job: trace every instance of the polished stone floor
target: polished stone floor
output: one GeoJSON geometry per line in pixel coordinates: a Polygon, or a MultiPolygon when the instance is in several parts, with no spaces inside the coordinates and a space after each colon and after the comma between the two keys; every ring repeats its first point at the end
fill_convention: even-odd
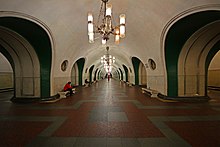
{"type": "Polygon", "coordinates": [[[104,80],[98,82],[89,87],[77,88],[77,92],[72,96],[53,103],[16,104],[10,102],[9,97],[13,94],[7,93],[0,93],[0,146],[20,147],[18,146],[54,147],[139,147],[156,146],[160,147],[181,146],[220,146],[220,92],[209,92],[209,96],[213,98],[207,103],[192,103],[170,102],[164,102],[156,98],[151,98],[141,92],[140,87],[129,87],[124,83],[111,79],[110,81],[104,80]]]}

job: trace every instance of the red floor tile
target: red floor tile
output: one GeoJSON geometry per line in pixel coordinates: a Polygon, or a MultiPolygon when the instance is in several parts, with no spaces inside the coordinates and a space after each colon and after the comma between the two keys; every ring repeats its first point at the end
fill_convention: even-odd
{"type": "Polygon", "coordinates": [[[172,129],[179,135],[183,138],[193,146],[205,147],[220,146],[220,121],[196,121],[192,122],[166,122],[167,125],[172,129]]]}
{"type": "Polygon", "coordinates": [[[53,136],[60,137],[79,137],[82,130],[83,130],[85,122],[71,121],[67,120],[69,121],[64,122],[61,126],[61,127],[56,130],[53,135],[53,136]]]}
{"type": "Polygon", "coordinates": [[[87,102],[82,104],[81,105],[79,109],[80,112],[88,112],[94,107],[95,103],[87,102]]]}
{"type": "Polygon", "coordinates": [[[33,139],[40,133],[49,126],[51,122],[36,122],[30,121],[26,122],[22,121],[0,121],[0,131],[1,129],[0,136],[0,146],[14,146],[18,147],[20,146],[24,146],[30,142],[33,139]]]}
{"type": "Polygon", "coordinates": [[[103,122],[100,122],[96,123],[85,123],[85,124],[80,134],[81,137],[105,137],[107,133],[108,125],[108,124],[103,122]]]}
{"type": "Polygon", "coordinates": [[[107,136],[110,137],[123,137],[124,136],[122,127],[121,123],[111,122],[109,122],[108,125],[108,129],[107,136]]]}
{"type": "Polygon", "coordinates": [[[143,112],[138,112],[140,113],[126,113],[127,117],[130,122],[139,121],[137,122],[144,121],[148,121],[146,114],[145,116],[143,112]]]}
{"type": "Polygon", "coordinates": [[[138,113],[141,111],[138,109],[137,108],[133,103],[128,102],[126,103],[120,103],[120,105],[125,112],[132,113],[138,113]]]}

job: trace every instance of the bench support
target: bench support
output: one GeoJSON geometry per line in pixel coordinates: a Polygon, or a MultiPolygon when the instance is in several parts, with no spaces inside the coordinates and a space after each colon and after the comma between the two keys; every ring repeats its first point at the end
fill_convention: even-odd
{"type": "Polygon", "coordinates": [[[157,97],[158,93],[158,91],[146,88],[142,88],[142,93],[146,93],[150,95],[150,97],[157,97]]]}
{"type": "Polygon", "coordinates": [[[126,83],[127,85],[131,87],[133,85],[131,83],[127,82],[126,83]]]}
{"type": "MultiPolygon", "coordinates": [[[[60,98],[66,98],[66,95],[71,92],[67,91],[63,92],[65,91],[59,91],[58,93],[60,96],[60,98]]],[[[74,95],[75,91],[76,92],[75,90],[77,89],[73,88],[72,90],[74,95]]]]}
{"type": "Polygon", "coordinates": [[[66,98],[66,94],[70,93],[68,92],[70,91],[67,91],[63,92],[65,91],[61,91],[57,93],[60,95],[60,98],[66,98]]]}

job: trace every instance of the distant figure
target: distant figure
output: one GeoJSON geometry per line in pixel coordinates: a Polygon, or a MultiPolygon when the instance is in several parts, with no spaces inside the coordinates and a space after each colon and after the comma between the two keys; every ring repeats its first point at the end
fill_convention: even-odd
{"type": "Polygon", "coordinates": [[[111,73],[108,73],[107,75],[108,81],[109,81],[111,77],[111,73]]]}
{"type": "Polygon", "coordinates": [[[66,83],[66,85],[64,87],[64,91],[69,91],[70,93],[70,97],[73,93],[72,87],[73,88],[71,85],[71,82],[70,82],[66,83]]]}
{"type": "Polygon", "coordinates": [[[110,79],[110,75],[108,75],[108,82],[110,79]]]}

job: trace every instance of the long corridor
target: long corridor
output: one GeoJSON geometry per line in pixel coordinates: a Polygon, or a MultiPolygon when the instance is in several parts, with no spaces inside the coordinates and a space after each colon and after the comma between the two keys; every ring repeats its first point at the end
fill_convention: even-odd
{"type": "Polygon", "coordinates": [[[163,102],[156,98],[151,98],[141,92],[140,87],[129,87],[124,83],[111,79],[109,82],[105,79],[87,87],[77,88],[77,92],[73,96],[65,98],[53,103],[16,104],[10,102],[1,97],[0,110],[0,146],[27,146],[46,147],[50,146],[57,147],[67,147],[71,146],[78,147],[124,147],[169,146],[220,146],[220,97],[214,98],[209,103],[191,103],[169,102],[163,102]]]}

